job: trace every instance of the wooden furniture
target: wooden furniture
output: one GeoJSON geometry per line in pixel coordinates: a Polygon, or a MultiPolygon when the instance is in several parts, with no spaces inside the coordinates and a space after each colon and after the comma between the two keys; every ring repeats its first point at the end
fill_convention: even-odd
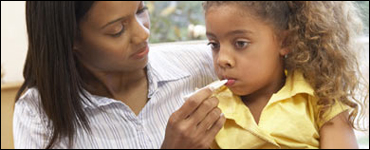
{"type": "Polygon", "coordinates": [[[9,83],[5,84],[2,84],[1,87],[1,149],[12,149],[14,148],[13,139],[13,130],[12,125],[13,121],[14,101],[16,94],[18,91],[22,83],[9,83]]]}

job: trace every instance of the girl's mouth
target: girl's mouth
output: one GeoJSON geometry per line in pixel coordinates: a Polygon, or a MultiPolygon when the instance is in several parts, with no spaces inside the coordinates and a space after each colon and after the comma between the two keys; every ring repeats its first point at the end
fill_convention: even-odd
{"type": "Polygon", "coordinates": [[[234,79],[227,79],[228,81],[225,85],[229,87],[233,85],[235,85],[233,84],[237,81],[234,79]]]}

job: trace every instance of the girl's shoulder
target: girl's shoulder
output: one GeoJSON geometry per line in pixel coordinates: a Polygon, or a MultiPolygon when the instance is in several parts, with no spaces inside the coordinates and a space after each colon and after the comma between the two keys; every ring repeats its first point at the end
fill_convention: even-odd
{"type": "Polygon", "coordinates": [[[314,89],[308,81],[307,81],[302,73],[298,71],[293,72],[293,74],[289,74],[287,79],[286,84],[287,89],[285,93],[290,93],[285,95],[290,97],[296,101],[306,101],[303,103],[307,103],[308,107],[312,111],[307,111],[310,112],[311,116],[315,118],[315,121],[319,128],[321,128],[324,124],[332,119],[339,114],[349,109],[349,107],[338,100],[334,100],[330,102],[333,104],[329,106],[331,107],[325,107],[317,96],[314,89]],[[325,110],[323,113],[321,111],[325,110]]]}

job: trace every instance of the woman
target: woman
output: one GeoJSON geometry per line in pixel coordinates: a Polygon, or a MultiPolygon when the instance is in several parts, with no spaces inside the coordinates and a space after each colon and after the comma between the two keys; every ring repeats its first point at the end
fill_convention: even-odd
{"type": "Polygon", "coordinates": [[[221,111],[217,108],[218,100],[210,97],[212,93],[207,89],[202,90],[185,101],[182,97],[191,92],[197,87],[202,87],[214,80],[210,55],[205,51],[193,51],[185,48],[171,51],[163,50],[149,51],[148,45],[149,29],[149,15],[143,2],[70,2],[26,2],[26,14],[29,43],[29,48],[24,71],[25,81],[18,94],[14,115],[14,136],[15,148],[188,148],[208,148],[225,121],[225,117],[220,117],[221,111]]]}

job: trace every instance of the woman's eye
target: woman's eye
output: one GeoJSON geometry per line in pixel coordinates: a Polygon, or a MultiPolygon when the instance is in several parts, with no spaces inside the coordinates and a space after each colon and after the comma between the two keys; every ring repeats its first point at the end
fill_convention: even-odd
{"type": "Polygon", "coordinates": [[[141,14],[147,10],[148,10],[148,7],[144,6],[142,9],[138,10],[137,14],[141,14]]]}
{"type": "Polygon", "coordinates": [[[124,31],[124,28],[122,28],[121,31],[115,34],[110,35],[113,37],[120,37],[124,31]]]}
{"type": "Polygon", "coordinates": [[[214,42],[209,42],[207,45],[211,47],[212,50],[218,50],[219,48],[219,44],[218,44],[214,42]]]}
{"type": "Polygon", "coordinates": [[[249,42],[245,41],[237,41],[235,44],[236,48],[241,49],[246,48],[244,47],[248,46],[249,42]]]}

